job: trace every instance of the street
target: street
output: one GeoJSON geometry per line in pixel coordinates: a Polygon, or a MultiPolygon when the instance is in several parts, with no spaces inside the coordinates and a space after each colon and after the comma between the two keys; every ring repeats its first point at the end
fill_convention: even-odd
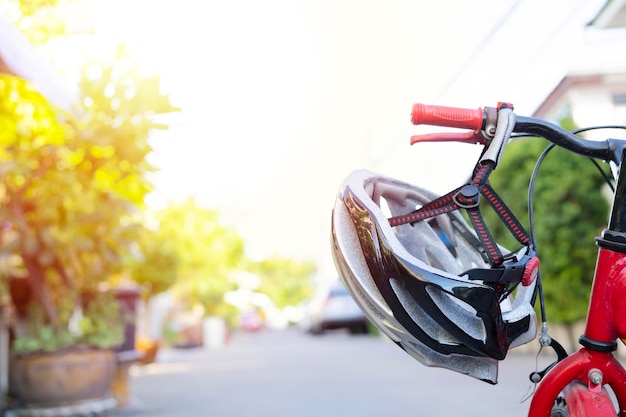
{"type": "Polygon", "coordinates": [[[525,416],[529,402],[519,403],[530,387],[527,375],[535,368],[535,357],[512,353],[500,366],[500,382],[495,386],[446,370],[422,366],[388,340],[369,336],[353,336],[340,332],[312,336],[293,329],[273,330],[255,333],[236,333],[227,347],[219,350],[192,349],[188,350],[162,350],[156,363],[132,369],[131,394],[137,406],[137,414],[153,417],[210,416],[219,417],[234,416],[241,417],[264,416],[281,417],[346,416],[457,416],[461,414],[467,417],[491,415],[525,416]]]}

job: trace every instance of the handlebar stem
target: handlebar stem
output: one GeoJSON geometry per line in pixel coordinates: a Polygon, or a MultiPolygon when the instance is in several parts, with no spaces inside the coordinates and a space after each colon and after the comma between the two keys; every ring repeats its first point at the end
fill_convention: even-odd
{"type": "MultiPolygon", "coordinates": [[[[618,252],[626,253],[626,169],[620,166],[617,180],[617,184],[614,196],[608,228],[603,232],[602,237],[598,239],[598,243],[601,247],[605,247],[618,252]]],[[[623,154],[626,154],[626,149],[622,148],[623,154]]]]}

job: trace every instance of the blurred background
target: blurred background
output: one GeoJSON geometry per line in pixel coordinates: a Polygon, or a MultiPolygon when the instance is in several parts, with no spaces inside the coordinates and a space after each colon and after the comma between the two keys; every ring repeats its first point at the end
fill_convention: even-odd
{"type": "Polygon", "coordinates": [[[444,189],[458,181],[448,167],[462,163],[460,178],[474,165],[471,157],[453,160],[446,147],[436,146],[409,147],[408,138],[418,130],[409,124],[410,105],[416,102],[478,107],[506,100],[514,103],[519,114],[533,114],[567,74],[619,73],[625,64],[615,52],[623,42],[621,29],[599,29],[589,26],[606,1],[558,2],[525,1],[433,2],[329,2],[239,1],[220,4],[209,2],[201,6],[192,1],[91,1],[61,2],[54,14],[68,22],[67,35],[37,49],[63,78],[65,100],[72,100],[78,69],[89,59],[107,60],[122,44],[145,71],[161,75],[161,88],[182,111],[168,118],[169,130],[151,138],[154,152],[149,156],[159,170],[154,176],[155,189],[146,199],[153,208],[194,196],[198,205],[219,211],[224,224],[235,227],[246,242],[246,252],[257,260],[277,253],[327,264],[326,245],[330,211],[339,183],[353,167],[366,167],[418,182],[425,171],[438,181],[432,187],[444,189]]]}
{"type": "MultiPolygon", "coordinates": [[[[133,292],[131,348],[139,350],[145,363],[157,362],[156,349],[227,348],[237,334],[282,329],[310,335],[341,332],[351,335],[377,335],[338,282],[330,253],[330,217],[338,187],[352,169],[366,168],[444,193],[464,183],[482,149],[470,144],[409,144],[410,135],[440,130],[410,125],[410,109],[414,102],[477,108],[505,101],[513,103],[518,114],[540,116],[560,123],[565,117],[577,126],[626,123],[626,58],[620,53],[626,46],[626,4],[617,0],[447,0],[443,1],[405,0],[236,0],[227,2],[180,0],[5,0],[0,6],[0,65],[6,122],[2,156],[4,221],[2,273],[10,341],[28,334],[28,303],[43,305],[43,322],[65,329],[87,316],[85,303],[67,306],[59,302],[108,289],[133,292]],[[51,153],[60,159],[44,170],[51,153]]],[[[576,307],[557,318],[566,325],[577,326],[585,313],[576,307]]],[[[41,350],[40,337],[19,345],[41,350]]],[[[590,224],[593,234],[603,224],[590,224]]]]}

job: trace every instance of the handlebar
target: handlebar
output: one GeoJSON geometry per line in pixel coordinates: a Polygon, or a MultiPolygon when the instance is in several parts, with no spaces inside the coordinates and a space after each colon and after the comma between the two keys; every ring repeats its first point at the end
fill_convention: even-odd
{"type": "Polygon", "coordinates": [[[517,116],[514,132],[528,134],[542,137],[553,143],[570,151],[581,155],[606,161],[612,161],[618,163],[621,161],[621,150],[625,144],[618,146],[621,141],[610,139],[599,141],[584,139],[572,133],[553,123],[537,118],[531,117],[517,116]]]}
{"type": "MultiPolygon", "coordinates": [[[[551,142],[570,151],[581,155],[606,161],[612,161],[619,165],[622,160],[622,153],[626,144],[624,140],[608,139],[601,141],[595,141],[582,138],[553,123],[534,117],[516,116],[513,133],[524,134],[542,137],[551,142]]],[[[411,117],[412,123],[416,125],[420,124],[469,129],[476,131],[484,130],[489,121],[485,118],[490,114],[494,114],[494,108],[474,109],[428,105],[418,103],[413,105],[411,117]]]]}

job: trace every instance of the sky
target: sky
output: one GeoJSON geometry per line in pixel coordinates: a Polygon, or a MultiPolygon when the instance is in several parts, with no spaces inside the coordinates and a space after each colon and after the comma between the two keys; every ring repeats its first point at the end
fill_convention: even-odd
{"type": "Polygon", "coordinates": [[[443,192],[460,185],[471,170],[481,149],[471,145],[409,145],[410,135],[432,130],[410,125],[410,106],[415,102],[471,107],[493,106],[499,101],[513,101],[519,114],[530,115],[569,69],[588,36],[581,29],[601,7],[603,0],[455,0],[433,1],[411,0],[206,0],[83,0],[85,17],[96,26],[100,41],[81,51],[71,50],[67,56],[57,54],[56,59],[71,59],[79,53],[93,53],[106,45],[123,39],[140,62],[163,76],[163,89],[184,112],[172,118],[170,131],[153,135],[153,161],[160,171],[153,177],[156,189],[147,200],[155,208],[193,196],[201,206],[219,211],[223,224],[236,229],[245,240],[248,254],[257,259],[277,254],[316,261],[325,273],[334,274],[330,257],[330,216],[341,181],[354,169],[365,168],[443,192]]]}

